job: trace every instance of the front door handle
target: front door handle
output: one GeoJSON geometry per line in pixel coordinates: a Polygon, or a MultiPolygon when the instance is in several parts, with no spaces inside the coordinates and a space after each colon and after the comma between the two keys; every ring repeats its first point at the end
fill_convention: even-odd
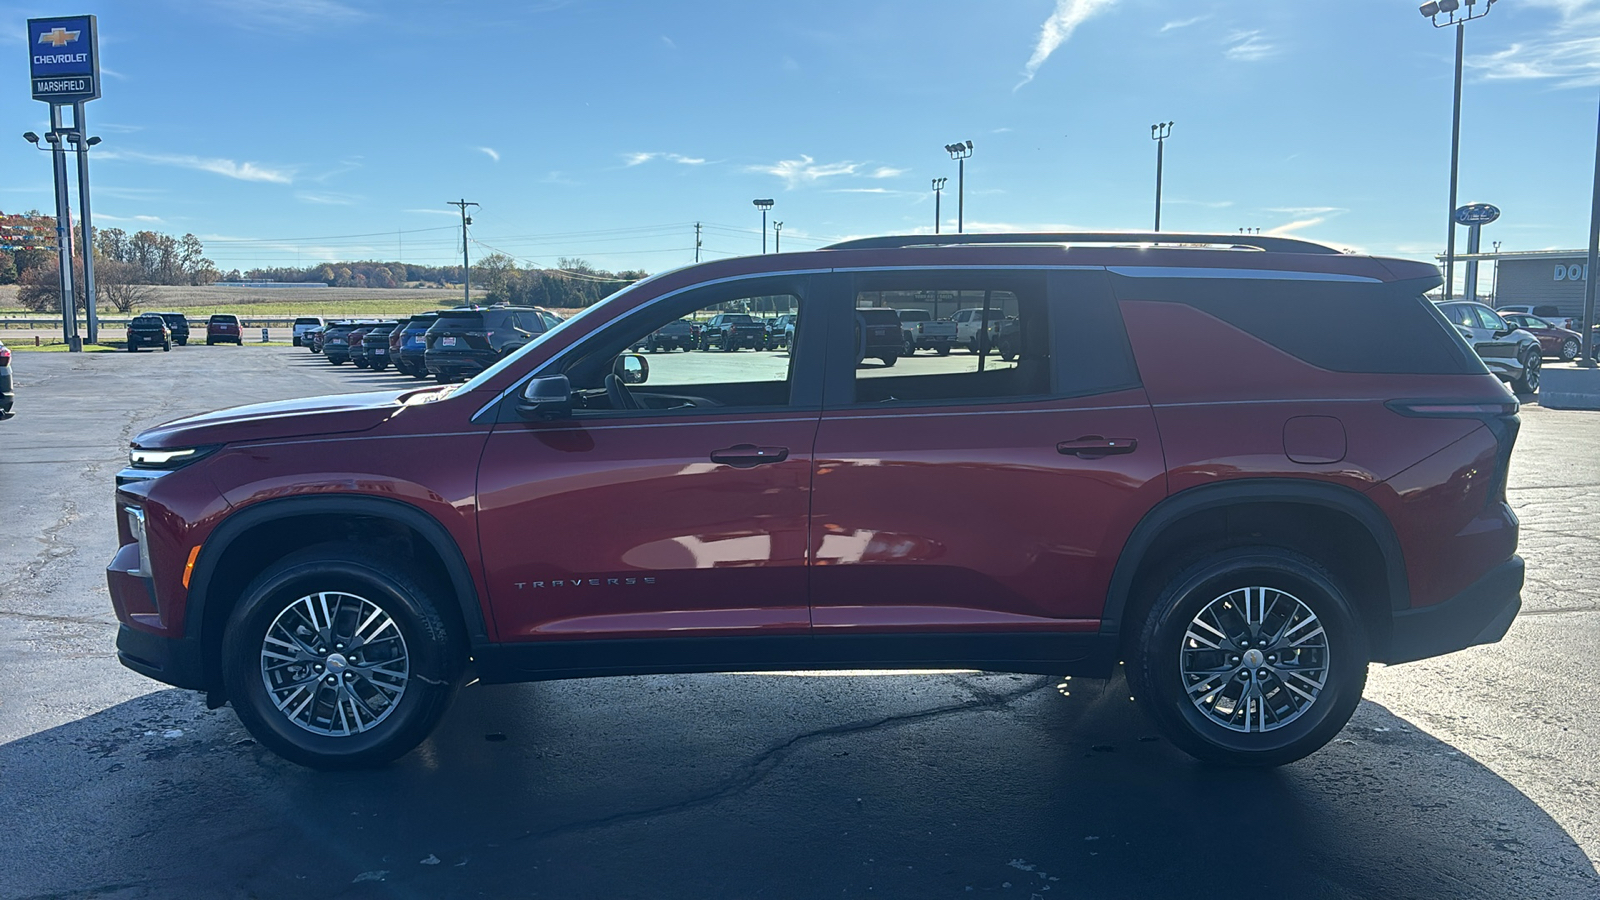
{"type": "Polygon", "coordinates": [[[1057,451],[1064,455],[1073,455],[1083,458],[1097,458],[1105,456],[1131,453],[1137,448],[1137,440],[1133,438],[1108,438],[1097,435],[1087,435],[1071,441],[1060,442],[1056,446],[1057,451]]]}
{"type": "Polygon", "coordinates": [[[785,447],[761,447],[751,444],[740,444],[729,448],[713,451],[710,456],[712,462],[740,468],[752,468],[759,465],[782,462],[788,458],[789,449],[785,447]]]}

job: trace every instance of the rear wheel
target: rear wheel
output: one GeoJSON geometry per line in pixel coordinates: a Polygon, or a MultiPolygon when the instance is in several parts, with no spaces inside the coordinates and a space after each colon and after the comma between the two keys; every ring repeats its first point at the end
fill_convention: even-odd
{"type": "Polygon", "coordinates": [[[950,352],[950,348],[948,344],[941,344],[937,346],[936,351],[939,356],[948,356],[950,352]]]}
{"type": "Polygon", "coordinates": [[[1541,379],[1542,357],[1538,348],[1534,346],[1527,354],[1523,361],[1523,375],[1512,383],[1516,393],[1529,394],[1538,392],[1541,379]]]}
{"type": "Polygon", "coordinates": [[[885,367],[893,367],[897,361],[898,357],[894,354],[878,357],[885,367]]]}
{"type": "Polygon", "coordinates": [[[300,551],[267,568],[244,592],[225,629],[222,651],[224,681],[241,722],[260,743],[293,762],[320,769],[356,768],[384,764],[410,751],[429,735],[450,703],[463,667],[462,642],[450,619],[441,614],[430,580],[406,561],[354,544],[329,544],[300,551]]]}
{"type": "Polygon", "coordinates": [[[1126,657],[1127,674],[1139,702],[1173,743],[1199,759],[1228,765],[1277,766],[1299,759],[1326,745],[1349,720],[1361,698],[1370,657],[1366,634],[1337,580],[1317,562],[1294,551],[1273,547],[1246,547],[1213,553],[1174,572],[1136,623],[1135,643],[1126,657]]]}
{"type": "Polygon", "coordinates": [[[166,352],[170,351],[172,348],[172,344],[170,340],[163,343],[163,351],[166,352]]]}
{"type": "Polygon", "coordinates": [[[914,341],[908,337],[903,340],[901,356],[909,357],[914,355],[916,348],[914,341]]]}

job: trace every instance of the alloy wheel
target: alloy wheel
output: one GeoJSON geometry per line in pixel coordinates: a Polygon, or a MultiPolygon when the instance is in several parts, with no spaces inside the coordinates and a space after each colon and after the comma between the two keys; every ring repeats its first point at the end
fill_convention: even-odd
{"type": "Polygon", "coordinates": [[[1278,588],[1256,586],[1233,589],[1212,600],[1193,617],[1182,639],[1179,662],[1182,686],[1193,705],[1212,722],[1237,733],[1265,733],[1284,727],[1310,710],[1328,683],[1330,656],[1327,634],[1315,613],[1298,598],[1278,588]]]}
{"type": "Polygon", "coordinates": [[[342,737],[367,731],[384,721],[397,706],[405,692],[410,673],[410,661],[404,637],[394,619],[374,602],[350,593],[330,591],[301,596],[278,614],[266,631],[260,654],[261,676],[271,702],[291,723],[321,736],[342,737]]]}

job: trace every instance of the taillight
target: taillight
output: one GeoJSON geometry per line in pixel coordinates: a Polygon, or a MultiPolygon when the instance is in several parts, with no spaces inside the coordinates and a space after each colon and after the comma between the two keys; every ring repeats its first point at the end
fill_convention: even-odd
{"type": "Polygon", "coordinates": [[[1520,429],[1519,401],[1509,394],[1503,398],[1447,400],[1391,400],[1384,405],[1402,415],[1415,417],[1456,418],[1476,419],[1482,422],[1495,438],[1497,445],[1496,470],[1493,474],[1488,495],[1491,502],[1505,503],[1510,456],[1520,429]]]}
{"type": "Polygon", "coordinates": [[[8,348],[0,347],[0,367],[4,367],[9,366],[11,359],[11,352],[8,348]]]}

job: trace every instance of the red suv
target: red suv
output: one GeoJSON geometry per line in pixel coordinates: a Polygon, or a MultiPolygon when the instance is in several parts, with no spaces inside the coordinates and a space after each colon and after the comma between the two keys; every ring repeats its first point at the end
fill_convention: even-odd
{"type": "Polygon", "coordinates": [[[1518,424],[1517,403],[1424,296],[1441,278],[1425,263],[1348,255],[1305,241],[1257,236],[1018,234],[871,238],[807,253],[723,260],[661,274],[599,302],[462,384],[261,404],[182,419],[138,434],[115,488],[120,547],[107,571],[124,665],[228,703],[262,744],[303,765],[333,768],[383,763],[411,750],[435,727],[459,684],[653,673],[836,668],[954,668],[1108,678],[1122,660],[1135,694],[1169,739],[1198,758],[1236,764],[1278,765],[1310,754],[1337,734],[1360,700],[1369,662],[1401,663],[1500,639],[1519,610],[1523,568],[1504,482],[1518,424]],[[930,309],[939,300],[1010,325],[1010,360],[979,341],[979,352],[858,366],[857,309],[930,309]],[[761,304],[801,311],[792,353],[635,355],[626,351],[669,323],[761,304]],[[1342,320],[1386,322],[1384,329],[1328,329],[1330,309],[1342,320]]]}

